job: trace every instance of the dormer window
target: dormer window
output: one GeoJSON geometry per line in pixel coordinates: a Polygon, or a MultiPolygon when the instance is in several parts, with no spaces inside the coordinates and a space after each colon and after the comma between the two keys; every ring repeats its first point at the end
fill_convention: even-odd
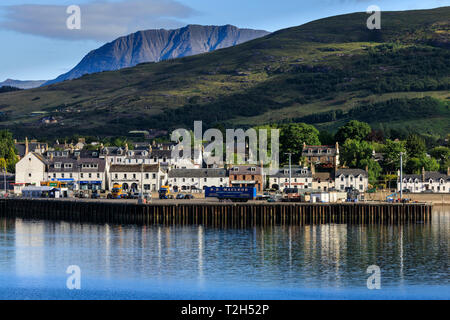
{"type": "Polygon", "coordinates": [[[440,182],[441,185],[442,183],[443,185],[444,181],[441,177],[440,182]]]}
{"type": "Polygon", "coordinates": [[[63,151],[62,154],[63,157],[67,157],[68,156],[68,152],[67,151],[63,151]]]}
{"type": "Polygon", "coordinates": [[[255,172],[256,170],[256,168],[255,167],[251,167],[250,170],[250,171],[255,172]]]}
{"type": "Polygon", "coordinates": [[[144,150],[142,153],[143,156],[147,156],[148,154],[148,152],[144,150]]]}
{"type": "Polygon", "coordinates": [[[331,154],[331,149],[327,149],[326,153],[327,151],[327,154],[331,154]]]}
{"type": "Polygon", "coordinates": [[[56,168],[61,168],[61,163],[55,163],[54,166],[56,168]]]}
{"type": "Polygon", "coordinates": [[[433,182],[432,178],[431,180],[430,178],[429,183],[432,184],[433,182]]]}
{"type": "Polygon", "coordinates": [[[233,167],[232,170],[233,171],[235,172],[239,170],[239,168],[237,167],[233,167]]]}
{"type": "Polygon", "coordinates": [[[72,163],[65,163],[64,166],[64,168],[72,168],[72,163]]]}
{"type": "Polygon", "coordinates": [[[133,156],[133,152],[131,151],[129,151],[128,154],[128,156],[131,156],[129,157],[133,156]]]}
{"type": "Polygon", "coordinates": [[[284,174],[289,174],[289,170],[288,169],[284,169],[284,174]]]}

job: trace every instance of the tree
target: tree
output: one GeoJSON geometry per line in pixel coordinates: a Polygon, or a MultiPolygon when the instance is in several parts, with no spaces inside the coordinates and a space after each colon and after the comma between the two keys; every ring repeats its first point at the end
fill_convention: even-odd
{"type": "Polygon", "coordinates": [[[3,131],[0,131],[0,158],[4,159],[6,163],[6,167],[9,172],[14,172],[15,170],[15,164],[17,163],[18,159],[16,153],[14,141],[12,135],[9,131],[5,130],[1,130],[3,131]]]}
{"type": "Polygon", "coordinates": [[[409,158],[417,157],[419,158],[425,155],[426,151],[426,149],[425,140],[418,135],[416,134],[413,134],[409,135],[406,141],[406,147],[407,153],[409,158]]]}
{"type": "MultiPolygon", "coordinates": [[[[400,152],[406,153],[406,142],[399,140],[395,141],[387,139],[385,144],[384,151],[384,158],[383,162],[384,166],[387,171],[397,171],[400,167],[400,152]]],[[[407,155],[404,155],[403,158],[405,164],[407,160],[407,155]]]]}
{"type": "Polygon", "coordinates": [[[341,148],[341,158],[346,165],[350,167],[357,168],[365,168],[361,164],[361,160],[368,160],[372,158],[372,148],[371,144],[365,141],[360,141],[353,139],[347,139],[344,143],[341,148]]]}
{"type": "Polygon", "coordinates": [[[319,132],[314,126],[303,123],[293,123],[289,124],[283,125],[280,128],[280,136],[279,140],[280,144],[280,158],[282,163],[286,163],[289,157],[284,153],[292,153],[292,163],[298,163],[300,159],[303,147],[303,143],[306,143],[308,145],[319,145],[320,143],[318,136],[319,136],[319,132]]]}
{"type": "Polygon", "coordinates": [[[319,136],[320,143],[323,145],[331,145],[335,144],[334,136],[327,131],[320,131],[319,136]]]}
{"type": "Polygon", "coordinates": [[[439,146],[434,148],[430,151],[430,155],[436,159],[439,162],[441,171],[446,171],[450,166],[450,147],[439,146]]]}
{"type": "Polygon", "coordinates": [[[344,143],[348,139],[352,139],[360,141],[366,139],[371,131],[371,128],[369,124],[355,120],[352,120],[345,125],[339,128],[334,138],[340,143],[344,143]]]}
{"type": "Polygon", "coordinates": [[[410,173],[420,174],[423,168],[427,171],[435,171],[439,170],[439,166],[438,162],[434,158],[423,155],[424,156],[411,158],[407,161],[406,166],[406,171],[410,173]]]}
{"type": "Polygon", "coordinates": [[[365,168],[361,169],[366,169],[367,167],[369,183],[373,186],[378,184],[379,178],[382,172],[382,169],[379,163],[372,159],[364,159],[360,161],[360,166],[365,168]]]}

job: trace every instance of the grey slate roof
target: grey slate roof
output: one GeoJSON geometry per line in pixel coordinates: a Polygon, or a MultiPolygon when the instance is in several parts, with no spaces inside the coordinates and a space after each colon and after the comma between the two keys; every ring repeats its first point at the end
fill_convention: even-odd
{"type": "Polygon", "coordinates": [[[111,165],[110,167],[110,171],[111,173],[124,172],[136,172],[138,173],[142,171],[143,172],[158,172],[159,168],[160,167],[156,164],[152,165],[147,164],[141,165],[142,164],[139,164],[135,165],[111,165]]]}
{"type": "Polygon", "coordinates": [[[234,166],[230,166],[230,169],[229,174],[233,174],[238,175],[244,174],[261,175],[262,173],[262,168],[256,165],[232,165],[234,166]],[[251,168],[256,168],[256,170],[255,171],[251,171],[251,168]],[[237,168],[237,171],[234,171],[234,168],[237,168]]]}
{"type": "Polygon", "coordinates": [[[105,172],[106,162],[104,159],[94,158],[81,158],[79,159],[71,157],[56,157],[52,159],[47,159],[48,167],[48,173],[63,173],[68,172],[66,173],[85,172],[105,172]],[[64,168],[64,163],[71,163],[73,167],[69,168],[64,168]],[[83,167],[83,164],[88,165],[97,164],[97,167],[83,167]],[[61,163],[61,168],[55,168],[55,163],[61,163]]]}
{"type": "Polygon", "coordinates": [[[225,169],[217,169],[214,168],[210,169],[174,169],[170,170],[168,174],[169,178],[180,178],[189,177],[196,178],[219,177],[223,177],[224,178],[228,176],[227,174],[227,170],[225,169]]]}
{"type": "MultiPolygon", "coordinates": [[[[312,177],[312,175],[311,171],[307,168],[295,167],[291,167],[292,172],[291,177],[312,177]]],[[[285,172],[285,170],[289,170],[289,167],[284,167],[279,169],[277,173],[270,175],[270,177],[287,178],[289,178],[289,171],[285,172]]]]}
{"type": "Polygon", "coordinates": [[[343,175],[346,177],[350,176],[351,175],[355,177],[361,175],[365,177],[368,177],[368,175],[366,171],[361,169],[350,169],[344,168],[346,169],[338,169],[335,173],[335,177],[339,177],[339,176],[343,175]]]}
{"type": "Polygon", "coordinates": [[[336,154],[336,147],[332,145],[307,145],[303,148],[302,152],[302,156],[335,156],[336,154]],[[330,150],[330,153],[327,153],[327,150],[330,150]],[[309,153],[309,150],[313,151],[311,152],[313,153],[309,153]]]}
{"type": "MultiPolygon", "coordinates": [[[[441,178],[445,181],[450,181],[450,176],[447,175],[447,174],[434,171],[426,171],[425,174],[425,183],[426,181],[427,182],[431,179],[434,181],[439,181],[441,178]]],[[[422,175],[420,174],[404,174],[402,179],[407,179],[407,180],[411,179],[414,181],[416,178],[419,182],[424,182],[422,179],[422,175]]]]}

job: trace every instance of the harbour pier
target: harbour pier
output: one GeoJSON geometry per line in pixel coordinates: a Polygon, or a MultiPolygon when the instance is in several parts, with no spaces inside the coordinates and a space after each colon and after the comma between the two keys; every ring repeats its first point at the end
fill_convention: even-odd
{"type": "Polygon", "coordinates": [[[0,199],[0,217],[91,223],[154,225],[198,225],[239,227],[277,225],[295,225],[337,223],[358,224],[377,224],[381,223],[390,224],[423,223],[431,221],[432,205],[424,203],[277,203],[191,203],[142,204],[89,201],[40,200],[12,199],[0,199]]]}

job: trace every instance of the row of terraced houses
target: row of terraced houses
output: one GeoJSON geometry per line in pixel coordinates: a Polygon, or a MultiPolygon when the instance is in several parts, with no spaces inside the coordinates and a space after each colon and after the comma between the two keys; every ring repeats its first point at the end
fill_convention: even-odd
{"type": "MultiPolygon", "coordinates": [[[[257,165],[231,165],[208,167],[203,161],[201,154],[194,153],[191,159],[173,159],[172,154],[173,144],[136,144],[132,150],[127,147],[104,147],[100,144],[97,152],[83,149],[85,141],[80,141],[74,145],[63,144],[51,149],[45,144],[27,141],[15,144],[21,158],[16,167],[14,190],[18,194],[24,186],[40,185],[42,181],[59,181],[67,183],[72,190],[109,190],[115,182],[121,184],[124,190],[133,191],[157,191],[161,185],[168,185],[176,192],[201,192],[205,187],[246,186],[255,186],[259,193],[266,189],[283,190],[288,187],[323,191],[355,189],[361,192],[368,190],[368,173],[364,170],[339,167],[339,145],[327,146],[312,146],[304,145],[302,153],[305,164],[271,170],[257,165]],[[315,168],[330,169],[318,171],[315,168]]],[[[435,192],[449,192],[450,178],[448,174],[424,172],[421,176],[404,176],[404,187],[414,192],[421,192],[428,188],[435,192]]]]}

